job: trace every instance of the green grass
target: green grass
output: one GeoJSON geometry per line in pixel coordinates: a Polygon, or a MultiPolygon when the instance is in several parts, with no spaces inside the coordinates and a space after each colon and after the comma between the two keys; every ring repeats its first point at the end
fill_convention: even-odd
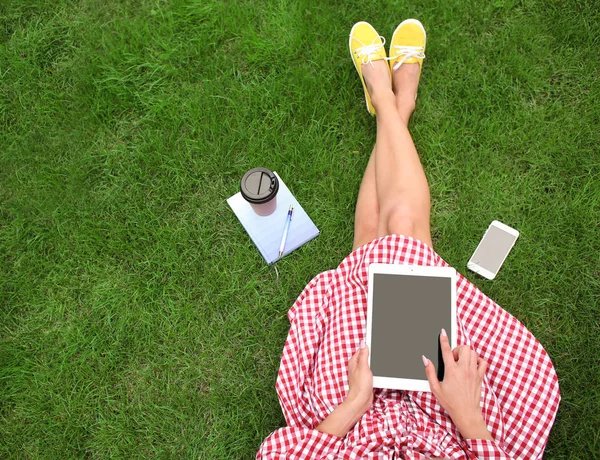
{"type": "Polygon", "coordinates": [[[389,38],[399,20],[419,17],[428,29],[427,57],[411,129],[432,187],[434,245],[440,254],[522,322],[541,340],[552,358],[559,375],[563,400],[547,448],[547,458],[598,458],[600,450],[600,325],[600,58],[600,9],[596,2],[495,0],[370,2],[266,1],[193,1],[9,0],[0,6],[0,458],[251,458],[265,436],[284,423],[273,386],[288,326],[286,312],[307,282],[320,271],[334,267],[351,251],[354,204],[375,133],[374,121],[366,112],[360,85],[347,51],[347,35],[354,21],[368,20],[389,38]],[[278,171],[321,230],[320,237],[280,262],[278,283],[226,204],[247,168],[265,166],[278,171]],[[495,218],[518,228],[522,235],[497,279],[489,282],[466,272],[465,264],[488,224],[495,218]]]}

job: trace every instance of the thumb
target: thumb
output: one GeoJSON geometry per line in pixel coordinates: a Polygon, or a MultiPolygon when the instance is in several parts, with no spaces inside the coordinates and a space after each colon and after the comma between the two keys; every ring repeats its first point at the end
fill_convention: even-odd
{"type": "Polygon", "coordinates": [[[368,365],[369,349],[366,344],[364,340],[362,340],[358,352],[358,356],[359,364],[364,365],[368,365]]]}
{"type": "Polygon", "coordinates": [[[432,391],[436,397],[439,392],[440,388],[440,383],[437,377],[435,367],[431,361],[424,356],[422,356],[423,362],[425,366],[425,371],[430,387],[432,391]]]}
{"type": "MultiPolygon", "coordinates": [[[[359,347],[355,352],[350,359],[350,363],[354,365],[358,365],[359,363],[363,361],[363,357],[366,349],[366,345],[364,340],[361,340],[359,347]]],[[[368,357],[368,349],[366,352],[368,357]]]]}

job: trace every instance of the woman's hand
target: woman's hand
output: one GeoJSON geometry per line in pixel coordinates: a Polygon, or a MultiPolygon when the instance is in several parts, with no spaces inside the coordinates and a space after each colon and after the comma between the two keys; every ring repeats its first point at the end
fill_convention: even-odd
{"type": "Polygon", "coordinates": [[[351,358],[348,365],[348,370],[349,392],[345,402],[349,403],[362,411],[361,417],[371,406],[373,401],[373,375],[368,363],[369,350],[363,339],[359,348],[351,358]]]}
{"type": "Polygon", "coordinates": [[[446,332],[442,329],[440,337],[440,342],[445,369],[443,382],[439,382],[434,365],[423,355],[425,370],[432,392],[441,406],[445,409],[465,439],[493,439],[486,426],[481,412],[480,405],[481,384],[488,364],[482,359],[468,346],[464,345],[451,350],[446,332]]]}
{"type": "Polygon", "coordinates": [[[373,377],[368,362],[368,358],[369,352],[363,339],[358,350],[352,357],[349,362],[348,369],[349,391],[345,400],[316,427],[317,430],[326,433],[342,438],[349,432],[371,406],[373,401],[373,377]]]}

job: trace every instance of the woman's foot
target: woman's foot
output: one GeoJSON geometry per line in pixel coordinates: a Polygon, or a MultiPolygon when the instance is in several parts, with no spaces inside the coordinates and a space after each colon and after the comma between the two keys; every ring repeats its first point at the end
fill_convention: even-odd
{"type": "Polygon", "coordinates": [[[379,80],[378,75],[385,72],[387,83],[391,90],[391,75],[390,70],[386,63],[387,57],[384,46],[385,41],[369,23],[362,21],[355,24],[350,32],[349,43],[350,52],[353,62],[362,82],[368,112],[375,116],[376,111],[371,99],[371,93],[368,88],[363,71],[367,71],[371,75],[371,79],[376,88],[379,88],[379,80]]]}
{"type": "Polygon", "coordinates": [[[393,83],[393,89],[395,96],[397,109],[403,120],[407,123],[411,115],[415,108],[416,99],[420,74],[420,67],[417,62],[412,64],[403,64],[398,69],[394,70],[392,75],[393,83]]]}
{"type": "Polygon", "coordinates": [[[376,109],[378,105],[387,101],[391,102],[394,101],[394,94],[392,90],[392,85],[390,81],[390,72],[389,67],[386,61],[381,60],[362,65],[362,74],[373,105],[376,109]]]}
{"type": "Polygon", "coordinates": [[[402,118],[407,123],[414,109],[420,73],[425,56],[426,40],[426,32],[422,24],[417,19],[407,19],[400,24],[394,32],[390,44],[390,67],[392,72],[393,88],[396,98],[396,104],[402,118]]]}

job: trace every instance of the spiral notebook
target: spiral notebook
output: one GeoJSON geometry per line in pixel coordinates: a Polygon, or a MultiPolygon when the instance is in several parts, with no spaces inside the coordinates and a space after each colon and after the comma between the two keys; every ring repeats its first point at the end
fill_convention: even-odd
{"type": "Polygon", "coordinates": [[[227,199],[229,205],[251,238],[265,260],[269,265],[279,260],[279,249],[290,204],[294,207],[293,216],[291,221],[284,251],[282,257],[290,253],[318,236],[319,230],[290,191],[278,174],[274,172],[279,181],[279,190],[277,196],[277,208],[270,216],[260,216],[255,213],[250,205],[242,196],[240,192],[227,199]]]}

